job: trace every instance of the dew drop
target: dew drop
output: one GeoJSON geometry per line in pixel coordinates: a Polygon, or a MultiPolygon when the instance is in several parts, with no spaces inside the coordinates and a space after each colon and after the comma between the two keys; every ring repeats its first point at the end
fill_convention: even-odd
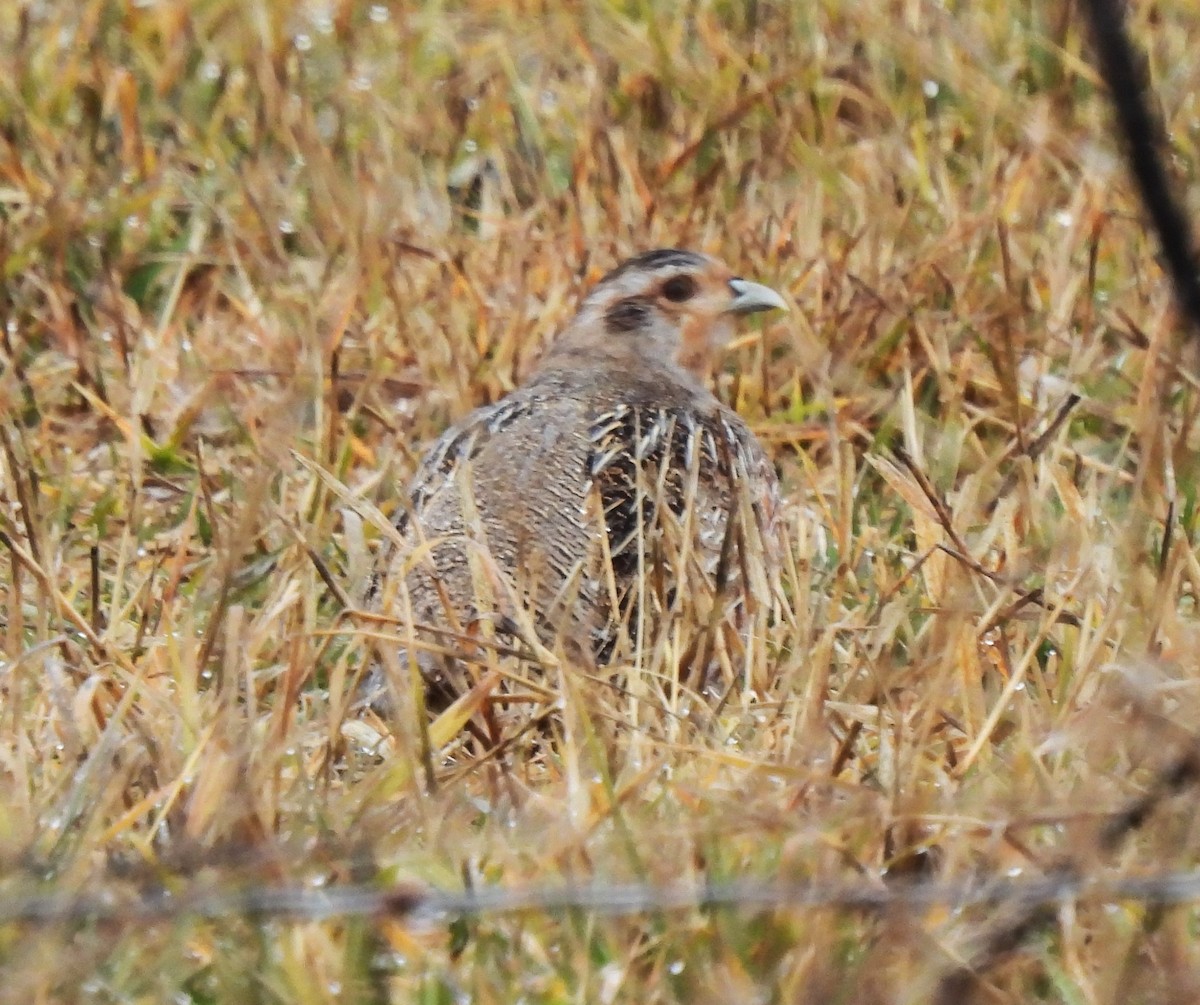
{"type": "Polygon", "coordinates": [[[332,140],[336,134],[338,125],[338,118],[337,113],[333,108],[323,107],[316,114],[316,128],[322,140],[327,142],[332,140]]]}

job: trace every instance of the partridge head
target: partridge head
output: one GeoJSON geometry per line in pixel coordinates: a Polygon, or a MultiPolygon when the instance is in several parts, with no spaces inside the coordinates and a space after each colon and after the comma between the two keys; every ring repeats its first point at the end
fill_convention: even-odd
{"type": "Polygon", "coordinates": [[[602,356],[616,364],[651,365],[657,369],[669,363],[702,378],[710,368],[714,353],[732,337],[737,316],[776,308],[786,310],[786,302],[771,288],[738,277],[722,262],[709,256],[673,249],[660,249],[627,260],[604,277],[583,302],[575,318],[550,349],[542,369],[568,360],[600,366],[602,356]]]}

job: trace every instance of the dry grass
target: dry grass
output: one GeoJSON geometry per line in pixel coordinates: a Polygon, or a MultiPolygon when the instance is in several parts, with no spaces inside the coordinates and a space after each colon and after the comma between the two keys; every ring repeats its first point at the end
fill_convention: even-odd
{"type": "MultiPolygon", "coordinates": [[[[120,903],[282,883],[484,885],[806,879],[881,887],[887,879],[1037,876],[1065,867],[1102,878],[1188,868],[1200,847],[1188,771],[1115,835],[1108,822],[1190,749],[1197,710],[1197,379],[1126,181],[1075,16],[1056,4],[760,3],[290,5],[277,0],[119,3],[8,4],[0,14],[0,261],[0,531],[0,914],[19,896],[88,893],[120,903]],[[549,734],[473,759],[441,732],[425,765],[417,720],[358,717],[347,709],[370,647],[321,574],[356,601],[381,532],[364,503],[391,513],[420,449],[451,419],[515,386],[591,277],[628,252],[667,243],[714,250],[796,303],[728,361],[718,388],[752,423],[783,469],[794,548],[786,583],[795,607],[745,669],[768,686],[713,704],[616,693],[565,673],[548,681],[563,706],[549,734]]],[[[801,907],[638,912],[540,911],[423,922],[178,916],[0,926],[3,998],[14,1001],[923,1002],[962,959],[985,962],[979,1001],[1194,1001],[1200,965],[1193,908],[1079,902],[1024,920],[1003,959],[974,955],[1006,911],[936,906],[877,912],[801,907]]],[[[1177,180],[1195,181],[1199,82],[1192,4],[1173,0],[1135,18],[1173,137],[1177,180]]]]}

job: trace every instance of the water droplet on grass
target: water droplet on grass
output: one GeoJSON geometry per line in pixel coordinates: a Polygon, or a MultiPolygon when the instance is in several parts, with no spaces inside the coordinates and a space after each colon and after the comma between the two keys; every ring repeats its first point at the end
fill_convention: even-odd
{"type": "Polygon", "coordinates": [[[318,133],[322,140],[326,142],[331,141],[335,136],[338,125],[338,119],[337,112],[332,108],[327,106],[318,111],[316,117],[316,125],[318,133]]]}

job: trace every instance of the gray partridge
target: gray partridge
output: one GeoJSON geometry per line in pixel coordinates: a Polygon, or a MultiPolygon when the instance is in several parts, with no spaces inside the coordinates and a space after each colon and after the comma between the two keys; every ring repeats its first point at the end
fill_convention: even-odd
{"type": "Polygon", "coordinates": [[[467,686],[460,669],[429,654],[463,647],[465,637],[537,638],[543,645],[599,665],[621,657],[618,647],[645,644],[648,628],[687,601],[702,619],[718,618],[752,604],[769,604],[776,546],[777,479],[772,465],[747,425],[702,385],[714,351],[730,340],[736,316],[787,306],[770,288],[737,277],[718,259],[688,251],[663,248],[629,259],[602,278],[545,355],[527,383],[495,403],[478,409],[445,431],[421,462],[396,525],[404,545],[390,547],[381,564],[373,601],[386,613],[412,625],[431,645],[416,655],[427,684],[450,698],[467,686]]]}

